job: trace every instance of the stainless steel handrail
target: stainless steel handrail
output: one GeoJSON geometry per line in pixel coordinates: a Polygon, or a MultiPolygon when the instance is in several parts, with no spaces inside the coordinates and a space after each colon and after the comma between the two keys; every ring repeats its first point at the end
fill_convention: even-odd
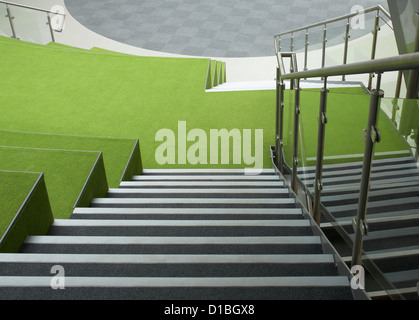
{"type": "Polygon", "coordinates": [[[23,8],[30,9],[36,11],[37,11],[54,14],[65,16],[65,14],[63,13],[55,12],[48,10],[35,7],[31,6],[24,5],[11,2],[5,1],[0,1],[0,3],[7,4],[5,5],[10,5],[23,8]]]}
{"type": "MultiPolygon", "coordinates": [[[[317,23],[312,24],[302,27],[291,30],[274,35],[274,38],[280,37],[287,34],[290,34],[309,29],[321,26],[342,20],[349,19],[359,14],[360,13],[350,13],[352,14],[347,14],[342,16],[330,19],[325,20],[317,23]]],[[[376,11],[381,11],[387,18],[391,19],[391,16],[389,12],[384,8],[380,5],[379,5],[365,9],[362,13],[368,13],[376,11]]]]}
{"type": "MultiPolygon", "coordinates": [[[[339,21],[346,21],[344,32],[344,42],[343,65],[347,63],[348,44],[349,36],[350,38],[349,31],[350,19],[360,14],[359,12],[344,15],[339,17],[326,20],[299,28],[274,35],[274,40],[275,54],[278,56],[281,51],[281,37],[288,34],[290,37],[290,48],[291,52],[294,52],[295,33],[305,31],[304,52],[304,66],[303,70],[307,70],[308,51],[309,39],[309,29],[317,27],[323,27],[321,44],[322,44],[321,68],[325,67],[326,60],[327,32],[328,24],[339,21]]],[[[381,13],[391,21],[391,15],[380,5],[368,8],[361,12],[363,14],[367,14],[372,12],[376,12],[374,22],[374,26],[372,32],[373,36],[371,54],[371,60],[375,59],[376,50],[377,44],[378,32],[380,29],[380,19],[384,21],[388,25],[387,23],[380,14],[381,13]]],[[[372,75],[369,76],[368,89],[371,91],[372,75]]],[[[345,81],[345,76],[342,76],[342,81],[345,81]]]]}
{"type": "Polygon", "coordinates": [[[384,72],[406,70],[419,69],[419,53],[410,53],[392,57],[354,63],[344,65],[334,66],[286,74],[281,74],[281,79],[286,80],[307,78],[311,78],[335,76],[360,74],[379,73],[384,72]]]}

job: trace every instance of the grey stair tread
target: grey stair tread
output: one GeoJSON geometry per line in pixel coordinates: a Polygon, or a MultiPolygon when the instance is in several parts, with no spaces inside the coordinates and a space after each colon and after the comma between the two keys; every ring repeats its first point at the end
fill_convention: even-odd
{"type": "Polygon", "coordinates": [[[244,236],[236,237],[229,236],[223,237],[181,237],[177,236],[171,237],[160,237],[156,236],[152,237],[122,236],[90,236],[88,237],[84,236],[32,236],[27,238],[20,252],[31,253],[62,253],[117,254],[214,254],[224,254],[228,255],[245,254],[318,254],[323,253],[321,246],[321,241],[319,236],[302,236],[296,237],[292,236],[278,237],[261,236],[255,237],[244,236]]]}
{"type": "MultiPolygon", "coordinates": [[[[349,283],[348,277],[338,276],[325,276],[321,277],[224,277],[218,278],[214,277],[206,278],[183,278],[179,277],[165,278],[146,278],[124,277],[65,277],[65,287],[106,287],[127,288],[140,287],[138,288],[151,287],[183,287],[187,288],[196,287],[291,287],[347,287],[349,283]]],[[[0,277],[0,287],[51,287],[51,276],[45,277],[0,277]]]]}
{"type": "Polygon", "coordinates": [[[280,188],[230,188],[226,189],[190,188],[158,188],[160,189],[152,188],[131,188],[109,189],[107,193],[107,198],[134,198],[138,199],[145,198],[157,198],[161,199],[166,198],[183,198],[181,199],[202,198],[227,199],[234,198],[238,199],[251,198],[270,198],[277,197],[284,198],[289,197],[289,190],[285,188],[280,188]]]}
{"type": "Polygon", "coordinates": [[[255,245],[260,244],[284,244],[288,245],[293,244],[320,244],[320,237],[316,236],[292,237],[294,236],[282,237],[251,237],[247,236],[237,237],[163,237],[137,237],[133,236],[127,237],[120,236],[110,237],[93,236],[89,237],[79,236],[29,236],[24,243],[49,244],[118,244],[122,245],[137,244],[200,244],[198,245],[207,244],[251,244],[255,245]]]}
{"type": "Polygon", "coordinates": [[[132,255],[98,254],[27,254],[22,253],[18,254],[0,254],[0,263],[79,263],[102,264],[197,264],[201,264],[205,263],[210,264],[231,264],[235,263],[250,264],[266,263],[279,264],[298,264],[334,263],[333,255],[329,254],[308,254],[302,255],[298,254],[278,255],[164,255],[132,255]]]}
{"type": "MultiPolygon", "coordinates": [[[[150,174],[154,175],[181,174],[193,175],[202,174],[200,175],[207,174],[219,175],[232,174],[243,175],[250,172],[251,174],[252,170],[253,169],[197,169],[143,169],[142,175],[150,175],[150,174]]],[[[275,174],[274,169],[268,169],[257,169],[253,170],[255,172],[261,174],[275,174]]]]}
{"type": "Polygon", "coordinates": [[[262,219],[270,220],[275,219],[303,219],[302,210],[297,208],[257,208],[253,209],[241,208],[240,209],[234,208],[148,208],[122,208],[91,207],[87,208],[75,208],[70,218],[75,219],[120,219],[124,220],[133,219],[158,220],[178,220],[185,219],[204,220],[253,219],[255,220],[262,219]]]}
{"type": "MultiPolygon", "coordinates": [[[[380,214],[378,213],[373,214],[369,214],[366,221],[368,225],[376,223],[397,222],[408,220],[419,220],[419,209],[411,209],[411,210],[392,212],[380,214]]],[[[352,217],[346,217],[342,218],[335,219],[338,224],[343,226],[352,225],[352,217]]],[[[326,222],[320,224],[321,228],[328,228],[332,227],[332,223],[326,222]]]]}
{"type": "Polygon", "coordinates": [[[413,284],[416,284],[419,280],[419,269],[414,269],[412,270],[406,270],[391,272],[387,272],[385,273],[385,277],[393,283],[409,282],[413,282],[413,284]]]}
{"type": "MultiPolygon", "coordinates": [[[[387,200],[383,200],[381,201],[368,203],[368,205],[369,209],[378,208],[388,208],[391,206],[397,206],[401,204],[399,199],[391,199],[387,200]]],[[[328,208],[332,214],[335,213],[346,211],[350,211],[357,210],[358,204],[345,204],[347,205],[336,206],[332,206],[328,207],[328,208]]],[[[411,197],[409,198],[405,198],[402,203],[402,204],[406,205],[407,204],[418,204],[419,206],[419,197],[411,197]]]]}
{"type": "MultiPolygon", "coordinates": [[[[375,159],[373,161],[373,168],[379,166],[386,165],[390,164],[391,165],[399,163],[408,165],[415,164],[414,158],[410,156],[406,157],[397,157],[393,158],[375,159]]],[[[328,170],[339,170],[343,168],[358,167],[362,167],[363,163],[363,161],[358,161],[354,162],[350,162],[335,164],[327,164],[322,167],[327,171],[328,170]]],[[[300,167],[299,166],[298,171],[310,170],[316,170],[316,166],[311,166],[309,167],[300,167]]]]}
{"type": "Polygon", "coordinates": [[[411,255],[415,255],[419,254],[419,245],[414,246],[383,249],[379,250],[371,251],[368,252],[368,256],[371,257],[376,260],[383,259],[385,259],[393,257],[395,258],[400,257],[411,255]]]}
{"type": "Polygon", "coordinates": [[[278,176],[274,175],[137,175],[132,177],[132,181],[148,181],[157,180],[161,181],[170,180],[182,180],[197,181],[226,180],[247,180],[251,181],[258,180],[262,180],[260,181],[267,180],[279,180],[278,176]]]}
{"type": "Polygon", "coordinates": [[[170,187],[183,187],[206,188],[227,188],[232,187],[239,188],[272,187],[283,187],[284,183],[281,181],[271,180],[273,181],[222,181],[224,180],[216,181],[160,181],[124,181],[120,183],[119,188],[136,188],[145,187],[149,188],[154,187],[161,187],[165,188],[170,187]]]}
{"type": "Polygon", "coordinates": [[[198,214],[211,214],[215,215],[234,214],[274,214],[282,215],[283,214],[293,214],[297,215],[302,214],[302,210],[298,208],[289,208],[285,209],[279,208],[259,208],[253,209],[239,208],[241,209],[233,208],[107,208],[85,207],[87,208],[78,207],[73,210],[73,214],[92,214],[96,213],[107,214],[177,214],[181,215],[198,214]]]}
{"type": "MultiPolygon", "coordinates": [[[[401,171],[389,172],[387,171],[383,172],[371,173],[371,179],[372,183],[381,183],[383,179],[385,183],[389,183],[385,180],[390,180],[392,176],[396,177],[405,176],[407,182],[408,181],[415,180],[419,182],[418,172],[418,168],[412,168],[414,169],[409,169],[401,171]]],[[[349,181],[359,182],[361,178],[361,175],[356,175],[354,176],[328,177],[323,177],[322,181],[325,186],[330,185],[347,183],[349,181]]],[[[304,175],[300,178],[305,184],[309,186],[313,184],[313,179],[306,179],[304,175]]]]}
{"type": "Polygon", "coordinates": [[[311,225],[309,220],[236,220],[232,221],[228,220],[227,221],[221,220],[184,220],[180,221],[176,220],[101,220],[87,220],[65,219],[55,219],[51,227],[78,227],[82,226],[97,227],[125,227],[148,226],[164,226],[171,227],[180,226],[184,227],[221,226],[225,226],[229,227],[234,226],[267,226],[290,227],[308,227],[311,225]]]}
{"type": "MultiPolygon", "coordinates": [[[[349,167],[347,168],[342,168],[338,170],[326,170],[322,173],[323,178],[332,177],[336,177],[357,176],[361,177],[362,173],[362,166],[354,168],[349,167]]],[[[372,175],[377,173],[390,171],[394,173],[398,172],[402,173],[406,170],[417,169],[416,164],[414,163],[410,163],[408,164],[391,164],[384,166],[378,166],[372,168],[372,175]]],[[[315,178],[315,168],[307,171],[303,170],[298,170],[299,174],[301,178],[306,180],[315,178]]]]}
{"type": "MultiPolygon", "coordinates": [[[[379,190],[370,190],[369,195],[370,202],[375,201],[377,197],[383,197],[394,196],[394,198],[407,198],[410,193],[413,196],[419,196],[419,184],[418,186],[402,188],[383,189],[379,190]]],[[[326,206],[331,205],[328,203],[335,202],[343,202],[346,200],[352,200],[357,203],[359,199],[359,194],[353,193],[351,194],[342,195],[326,196],[322,196],[321,200],[326,206]]]]}
{"type": "Polygon", "coordinates": [[[266,198],[262,197],[254,198],[211,198],[193,197],[191,198],[99,198],[91,200],[91,207],[146,207],[150,208],[155,207],[191,208],[262,208],[291,207],[295,207],[295,199],[289,198],[266,198]]]}
{"type": "Polygon", "coordinates": [[[370,241],[381,240],[385,239],[401,237],[410,236],[414,236],[419,235],[419,227],[409,227],[405,228],[391,229],[369,232],[367,236],[363,240],[367,242],[370,241]]]}

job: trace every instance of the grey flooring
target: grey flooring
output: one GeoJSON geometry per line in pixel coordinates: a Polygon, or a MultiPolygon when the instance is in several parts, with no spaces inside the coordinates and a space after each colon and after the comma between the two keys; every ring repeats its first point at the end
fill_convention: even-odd
{"type": "Polygon", "coordinates": [[[304,0],[147,0],[136,1],[132,0],[65,0],[65,4],[73,17],[86,27],[106,37],[131,45],[151,50],[180,54],[202,56],[237,57],[247,57],[270,56],[274,54],[272,35],[335,17],[350,13],[353,6],[358,5],[368,8],[379,4],[388,9],[387,0],[316,0],[312,1],[304,0]]]}

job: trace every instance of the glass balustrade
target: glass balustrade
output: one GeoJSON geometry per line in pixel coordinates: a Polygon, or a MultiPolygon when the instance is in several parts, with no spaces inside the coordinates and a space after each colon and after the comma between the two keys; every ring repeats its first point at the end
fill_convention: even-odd
{"type": "Polygon", "coordinates": [[[17,37],[22,40],[42,44],[46,44],[51,42],[51,36],[50,29],[48,23],[47,13],[35,11],[30,9],[15,7],[10,6],[10,11],[13,17],[13,22],[16,34],[17,37]]]}
{"type": "MultiPolygon", "coordinates": [[[[389,296],[395,299],[417,297],[417,284],[419,280],[419,172],[417,160],[417,148],[419,137],[419,105],[417,100],[381,98],[379,102],[378,120],[377,124],[379,140],[375,145],[368,199],[362,259],[362,263],[368,270],[368,291],[375,297],[389,296]]],[[[304,88],[305,84],[301,79],[299,114],[295,112],[296,90],[284,90],[284,110],[283,147],[286,166],[292,171],[294,158],[295,134],[298,132],[298,174],[299,190],[303,190],[305,195],[299,195],[300,199],[308,196],[307,209],[312,210],[315,197],[316,181],[316,166],[319,162],[318,153],[319,140],[318,131],[320,118],[325,124],[325,132],[320,194],[322,214],[320,224],[325,233],[329,236],[337,232],[341,237],[334,244],[342,257],[350,264],[355,236],[355,224],[359,203],[365,143],[371,136],[365,135],[370,109],[370,97],[361,86],[349,88],[328,88],[326,112],[320,115],[321,89],[304,88]],[[294,129],[298,116],[298,131],[294,129]]]]}
{"type": "Polygon", "coordinates": [[[55,41],[54,31],[61,32],[63,28],[65,16],[62,6],[56,6],[55,11],[53,11],[42,9],[4,1],[0,1],[0,35],[19,39],[30,42],[42,44],[47,44],[55,41]]]}

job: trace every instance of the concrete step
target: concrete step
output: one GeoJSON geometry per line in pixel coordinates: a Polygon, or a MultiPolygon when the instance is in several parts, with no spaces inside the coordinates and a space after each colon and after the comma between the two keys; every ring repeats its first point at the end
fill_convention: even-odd
{"type": "Polygon", "coordinates": [[[333,256],[324,254],[286,255],[180,255],[134,255],[112,254],[0,254],[0,267],[3,271],[1,276],[47,276],[51,274],[51,267],[58,264],[65,269],[65,276],[76,277],[196,277],[241,277],[290,276],[319,276],[336,274],[333,256]]]}
{"type": "Polygon", "coordinates": [[[249,188],[243,189],[231,188],[227,189],[187,188],[161,188],[157,189],[153,188],[152,189],[126,188],[112,188],[108,190],[107,198],[164,198],[168,197],[173,198],[244,198],[251,198],[285,197],[289,197],[289,190],[285,188],[249,188]]]}
{"type": "Polygon", "coordinates": [[[212,255],[217,254],[319,254],[323,253],[319,236],[285,236],[275,237],[267,236],[261,237],[243,236],[237,237],[229,236],[207,237],[185,237],[179,236],[167,237],[109,236],[32,236],[27,238],[20,252],[29,253],[72,253],[95,254],[204,254],[212,255]]]}
{"type": "Polygon", "coordinates": [[[119,188],[164,188],[169,188],[173,189],[178,188],[192,188],[197,189],[204,188],[217,190],[215,189],[241,188],[239,189],[256,188],[279,188],[284,186],[284,182],[279,180],[257,181],[256,180],[250,181],[239,181],[241,180],[225,181],[222,180],[218,181],[190,181],[184,180],[186,181],[124,181],[120,183],[119,188]]]}
{"type": "Polygon", "coordinates": [[[154,278],[130,277],[65,277],[65,290],[51,290],[51,276],[45,277],[2,277],[0,284],[1,299],[68,299],[89,300],[93,299],[178,300],[254,300],[256,296],[259,300],[273,299],[353,299],[347,277],[332,276],[312,277],[239,277],[187,278],[177,277],[173,278],[165,277],[154,278]]]}
{"type": "Polygon", "coordinates": [[[132,177],[132,181],[186,181],[218,181],[222,180],[227,181],[274,181],[279,180],[278,176],[273,174],[267,175],[231,175],[233,174],[225,175],[215,175],[211,174],[201,175],[160,175],[137,175],[132,177]]]}
{"type": "Polygon", "coordinates": [[[311,231],[311,226],[310,221],[306,220],[179,220],[84,220],[86,219],[78,220],[75,219],[63,220],[56,219],[52,225],[49,232],[50,235],[65,235],[106,236],[182,236],[186,237],[201,236],[294,236],[310,235],[311,231]]]}
{"type": "Polygon", "coordinates": [[[251,219],[258,220],[265,219],[269,220],[278,219],[303,219],[302,210],[298,208],[278,208],[270,209],[262,208],[254,209],[242,208],[238,209],[212,208],[111,208],[92,207],[88,208],[75,208],[71,217],[73,219],[117,219],[128,220],[133,219],[137,220],[141,219],[146,220],[183,220],[187,219],[192,220],[240,220],[251,219]]]}
{"type": "Polygon", "coordinates": [[[167,207],[174,208],[295,208],[296,200],[291,198],[96,198],[91,201],[91,207],[102,207],[133,208],[163,208],[167,207]]]}

